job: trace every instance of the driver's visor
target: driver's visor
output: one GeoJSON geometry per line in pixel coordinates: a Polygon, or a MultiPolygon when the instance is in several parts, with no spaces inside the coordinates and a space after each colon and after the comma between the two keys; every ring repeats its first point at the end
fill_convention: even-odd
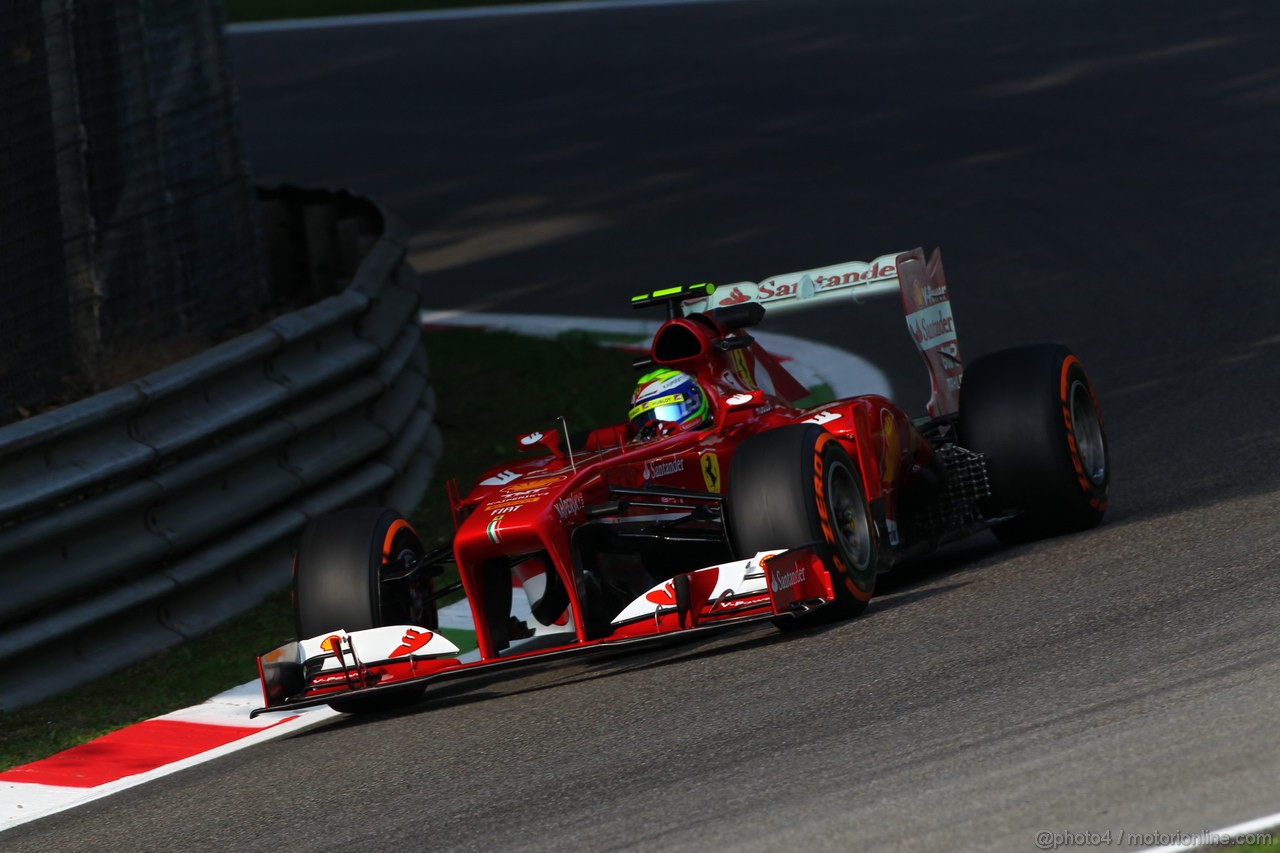
{"type": "Polygon", "coordinates": [[[645,418],[646,422],[651,420],[677,422],[681,421],[685,414],[685,409],[683,405],[685,398],[683,394],[677,393],[652,399],[641,403],[630,410],[629,419],[634,420],[637,416],[647,413],[651,413],[645,418]]]}

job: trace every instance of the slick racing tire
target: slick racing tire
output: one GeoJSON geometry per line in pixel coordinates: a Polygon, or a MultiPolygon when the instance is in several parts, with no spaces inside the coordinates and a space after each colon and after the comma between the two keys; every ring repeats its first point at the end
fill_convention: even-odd
{"type": "Polygon", "coordinates": [[[833,579],[836,601],[804,615],[778,617],[774,624],[783,631],[829,623],[862,613],[873,595],[878,559],[878,542],[875,526],[862,488],[860,472],[838,441],[820,426],[800,424],[776,428],[747,439],[733,454],[727,483],[726,517],[731,546],[738,559],[750,558],[760,551],[814,545],[833,579]]]}
{"type": "MultiPolygon", "coordinates": [[[[350,632],[389,625],[433,623],[423,627],[436,627],[434,610],[428,614],[413,614],[407,584],[383,581],[384,569],[398,567],[406,557],[420,558],[424,552],[420,539],[408,522],[394,509],[359,508],[339,511],[314,519],[305,531],[295,557],[293,583],[295,619],[299,638],[310,638],[338,629],[350,632]]],[[[408,705],[421,698],[423,689],[391,690],[364,697],[338,699],[328,703],[335,710],[346,713],[366,713],[408,705]]]]}
{"type": "Polygon", "coordinates": [[[984,506],[989,518],[1015,511],[1015,518],[994,526],[993,531],[1003,542],[1016,543],[1093,528],[1101,521],[1107,506],[1110,470],[1105,428],[1095,390],[1081,362],[1066,347],[1056,344],[1036,344],[991,353],[966,366],[961,392],[958,430],[961,446],[986,455],[992,494],[984,506]]]}

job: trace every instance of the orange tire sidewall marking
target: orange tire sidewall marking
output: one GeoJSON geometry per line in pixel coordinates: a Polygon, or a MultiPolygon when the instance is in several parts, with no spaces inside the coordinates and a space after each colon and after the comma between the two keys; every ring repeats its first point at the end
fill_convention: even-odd
{"type": "Polygon", "coordinates": [[[858,601],[867,601],[870,597],[870,593],[861,589],[855,582],[850,568],[841,554],[827,506],[825,492],[825,462],[823,458],[823,452],[827,443],[835,440],[831,434],[824,432],[815,443],[814,452],[814,490],[817,501],[817,510],[824,540],[827,544],[831,560],[842,577],[845,588],[858,601]]]}
{"type": "Polygon", "coordinates": [[[384,564],[389,562],[391,557],[391,549],[393,545],[395,537],[401,530],[407,529],[412,533],[412,528],[408,521],[401,518],[392,523],[385,534],[381,552],[382,556],[382,561],[384,564]]]}
{"type": "MultiPolygon", "coordinates": [[[[1083,460],[1076,441],[1070,404],[1068,377],[1072,366],[1079,366],[1083,374],[1083,364],[1073,355],[1068,355],[1062,363],[1060,377],[1060,400],[1065,431],[1071,460],[1080,488],[1088,497],[1090,505],[1100,511],[1106,508],[1106,498],[1098,498],[1093,495],[1091,481],[1084,468],[1083,460]]],[[[1099,405],[1090,383],[1086,379],[1083,384],[1085,389],[1089,394],[1101,427],[1102,419],[1099,405]]]]}

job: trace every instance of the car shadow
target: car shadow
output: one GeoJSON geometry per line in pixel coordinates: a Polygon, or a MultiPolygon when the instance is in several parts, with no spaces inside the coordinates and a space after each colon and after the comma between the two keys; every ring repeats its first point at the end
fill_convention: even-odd
{"type": "MultiPolygon", "coordinates": [[[[544,661],[533,660],[519,669],[465,676],[428,688],[423,700],[401,708],[344,716],[326,725],[297,733],[294,737],[305,737],[320,731],[332,731],[376,721],[394,719],[433,710],[466,706],[502,698],[534,694],[547,690],[733,654],[746,653],[847,628],[897,608],[909,606],[965,586],[967,581],[954,581],[916,588],[972,566],[972,555],[966,560],[955,556],[935,558],[913,564],[909,572],[896,571],[882,577],[878,583],[880,589],[864,616],[784,634],[767,622],[725,627],[723,631],[690,637],[673,636],[649,646],[605,649],[578,660],[551,659],[544,661]],[[539,678],[550,672],[555,674],[550,678],[539,678]]],[[[997,544],[976,549],[980,555],[1006,550],[997,544]]]]}

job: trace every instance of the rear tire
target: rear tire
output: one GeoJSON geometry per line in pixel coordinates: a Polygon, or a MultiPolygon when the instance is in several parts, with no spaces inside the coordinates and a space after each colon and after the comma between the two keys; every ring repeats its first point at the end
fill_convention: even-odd
{"type": "Polygon", "coordinates": [[[726,515],[731,546],[738,559],[753,557],[757,552],[814,544],[833,580],[835,602],[803,616],[777,618],[774,625],[785,631],[838,621],[862,613],[873,595],[878,559],[878,541],[874,523],[861,486],[860,472],[838,441],[820,426],[800,424],[775,428],[746,440],[734,453],[728,478],[726,515]]]}
{"type": "Polygon", "coordinates": [[[1110,470],[1105,428],[1094,389],[1080,361],[1066,347],[1056,344],[1035,344],[992,353],[967,365],[960,398],[959,438],[963,447],[986,455],[993,496],[983,506],[989,517],[1017,510],[1018,517],[993,527],[994,534],[1005,542],[1016,543],[1093,528],[1101,521],[1107,506],[1110,470]]]}
{"type": "MultiPolygon", "coordinates": [[[[404,556],[419,558],[425,553],[418,536],[409,523],[394,509],[360,508],[339,511],[314,519],[305,531],[295,557],[293,586],[295,618],[299,638],[308,638],[339,629],[349,632],[397,624],[423,624],[430,629],[436,627],[434,608],[416,618],[407,585],[382,582],[383,566],[398,566],[404,556]]],[[[363,697],[339,699],[329,702],[330,707],[343,713],[364,713],[391,709],[416,702],[423,694],[422,688],[408,688],[363,697]]]]}

